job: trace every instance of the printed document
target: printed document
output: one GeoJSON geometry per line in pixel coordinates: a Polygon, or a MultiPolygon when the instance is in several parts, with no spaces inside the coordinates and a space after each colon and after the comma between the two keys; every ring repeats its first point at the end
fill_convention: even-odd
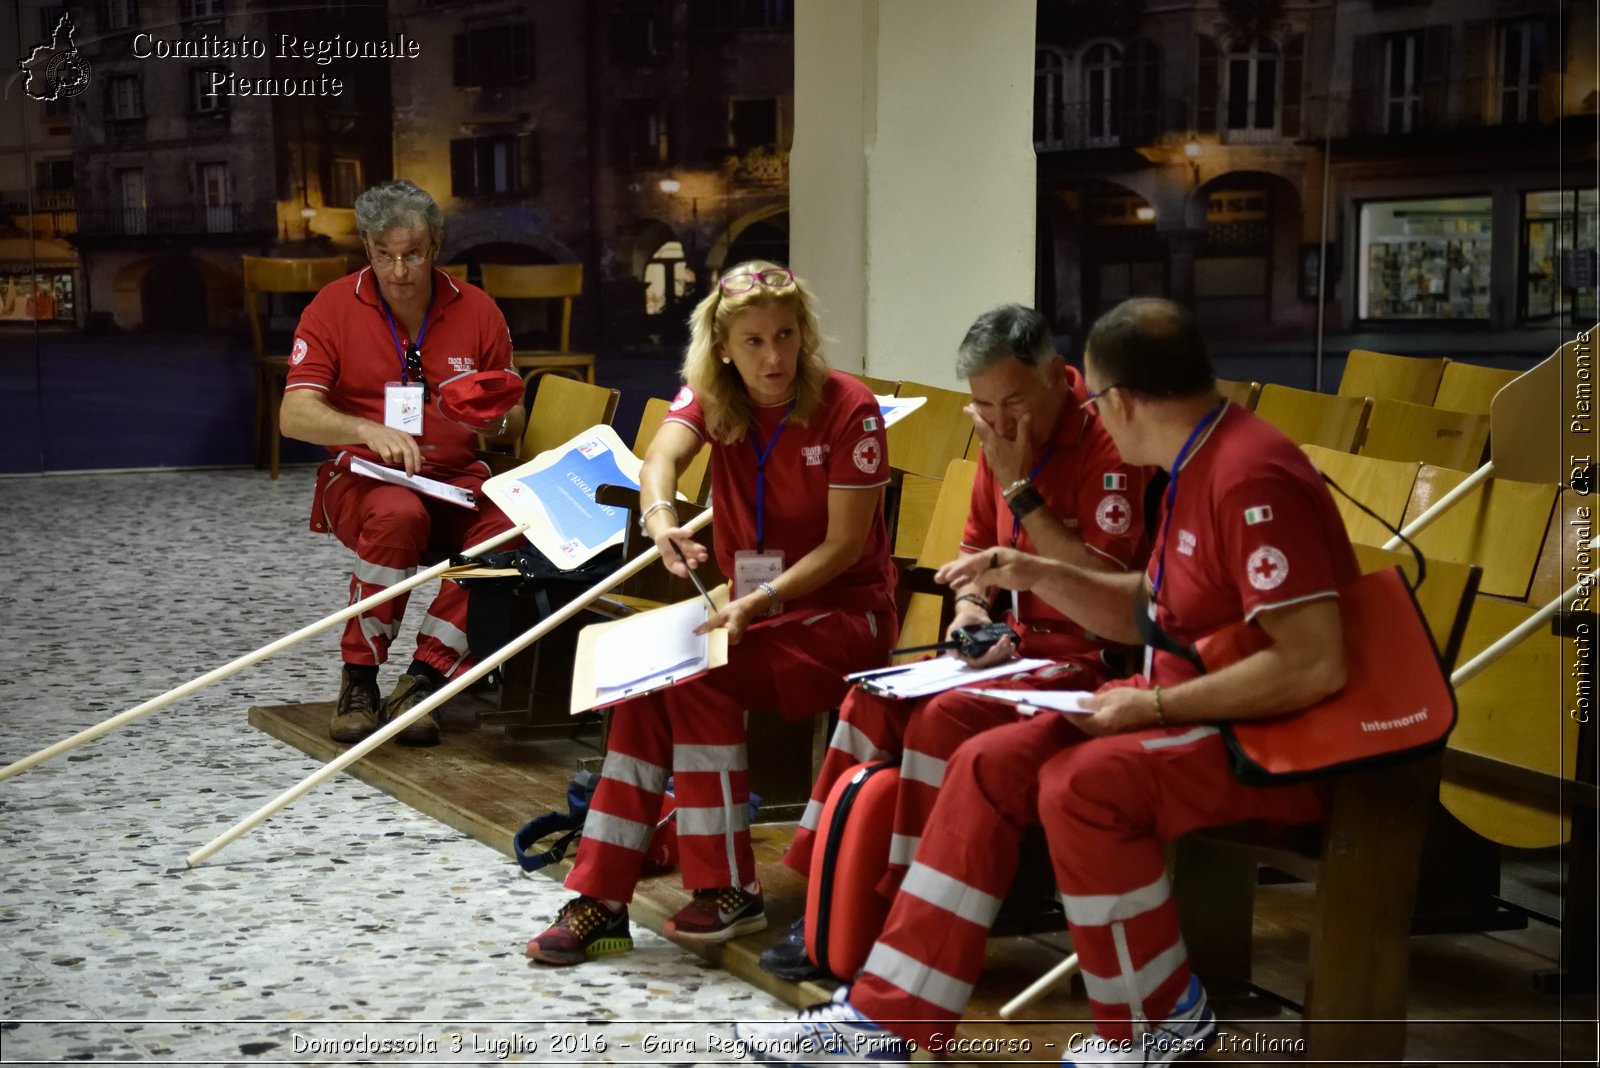
{"type": "Polygon", "coordinates": [[[921,697],[991,679],[1029,672],[1050,665],[1052,661],[1045,659],[1017,659],[986,668],[973,668],[960,658],[946,656],[921,661],[911,664],[850,674],[847,679],[880,696],[902,698],[921,697]]]}
{"type": "Polygon", "coordinates": [[[1092,714],[1092,710],[1082,707],[1082,700],[1092,695],[1092,691],[1055,691],[1007,690],[972,687],[967,692],[983,697],[1019,705],[1019,711],[1028,715],[1045,710],[1069,714],[1092,714]]]}
{"type": "Polygon", "coordinates": [[[708,635],[693,632],[708,619],[708,608],[704,600],[689,600],[628,617],[628,626],[614,628],[603,634],[595,644],[595,691],[608,703],[661,687],[708,668],[708,635]]]}
{"type": "Polygon", "coordinates": [[[403,470],[377,465],[361,459],[352,459],[349,467],[352,472],[371,478],[409,487],[423,494],[469,509],[477,510],[476,496],[469,490],[419,475],[407,475],[403,470]]]}

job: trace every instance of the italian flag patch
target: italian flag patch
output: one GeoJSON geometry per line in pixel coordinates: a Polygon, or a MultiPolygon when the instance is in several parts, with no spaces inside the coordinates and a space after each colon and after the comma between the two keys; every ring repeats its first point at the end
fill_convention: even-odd
{"type": "Polygon", "coordinates": [[[869,432],[877,430],[880,424],[879,418],[874,417],[869,417],[863,420],[862,427],[863,431],[869,432]]]}
{"type": "Polygon", "coordinates": [[[1121,473],[1107,473],[1103,475],[1103,489],[1109,491],[1125,490],[1127,482],[1126,474],[1121,473]]]}
{"type": "Polygon", "coordinates": [[[1271,521],[1273,517],[1271,506],[1257,506],[1245,510],[1243,514],[1247,525],[1254,525],[1271,521]]]}

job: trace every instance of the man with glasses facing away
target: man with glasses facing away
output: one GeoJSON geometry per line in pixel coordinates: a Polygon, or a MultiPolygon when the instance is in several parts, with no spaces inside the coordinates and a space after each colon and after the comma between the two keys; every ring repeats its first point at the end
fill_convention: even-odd
{"type": "MultiPolygon", "coordinates": [[[[966,410],[982,448],[961,545],[963,553],[985,553],[996,547],[1013,547],[1094,570],[1124,572],[1142,565],[1147,548],[1142,513],[1145,470],[1125,464],[1090,407],[1082,377],[1057,354],[1048,324],[1040,313],[1018,303],[987,310],[974,321],[957,349],[956,372],[969,386],[973,400],[966,410]]],[[[784,863],[807,876],[824,803],[838,778],[859,762],[901,756],[901,771],[887,871],[877,890],[890,899],[908,868],[939,790],[947,760],[965,739],[1018,718],[1016,707],[955,690],[916,700],[882,697],[858,688],[847,696],[812,794],[784,863]]],[[[1054,661],[1049,667],[994,683],[1001,688],[1092,690],[1125,672],[1111,644],[1081,627],[1033,593],[1001,590],[980,579],[956,588],[954,616],[945,638],[959,628],[1003,620],[1019,632],[1020,648],[1007,638],[973,665],[985,667],[1019,655],[1054,661]]],[[[762,954],[761,967],[784,978],[804,978],[815,970],[805,954],[804,933],[798,922],[787,938],[762,954]]]]}
{"type": "MultiPolygon", "coordinates": [[[[1084,701],[1088,715],[1041,712],[1031,720],[991,730],[962,745],[950,762],[929,825],[879,939],[855,983],[785,1025],[736,1025],[738,1037],[770,1049],[871,1050],[872,1061],[904,1062],[908,1039],[936,1053],[948,1045],[984,963],[987,932],[1013,874],[1023,829],[1041,822],[1098,1034],[1085,1028],[1059,1036],[1065,1063],[1079,1066],[1160,1064],[1199,1054],[1215,1031],[1216,1018],[1186,956],[1161,846],[1193,830],[1241,822],[1315,823],[1325,814],[1318,784],[1248,787],[1233,776],[1217,721],[1273,717],[1310,706],[1343,687],[1346,666],[1337,590],[1360,573],[1342,521],[1323,481],[1301,450],[1278,430],[1219,396],[1207,350],[1190,313],[1167,300],[1142,298],[1124,302],[1096,321],[1086,344],[1085,377],[1104,426],[1128,463],[1158,464],[1171,473],[1150,562],[1143,574],[1096,571],[1004,548],[966,557],[942,568],[938,578],[956,588],[974,582],[1033,591],[1085,626],[1114,638],[1148,643],[1144,673],[1108,684],[1084,701]],[[1272,644],[1209,675],[1166,647],[1159,631],[1183,646],[1242,620],[1260,625],[1272,644]]],[[[768,1058],[817,1065],[839,1057],[805,1052],[768,1058]]]]}
{"type": "MultiPolygon", "coordinates": [[[[512,346],[504,316],[485,292],[434,267],[443,234],[443,214],[429,193],[402,178],[366,190],[355,200],[355,221],[370,264],[320,290],[296,326],[280,420],[283,435],[328,447],[329,458],[318,471],[310,525],[315,532],[330,532],[357,554],[348,597],[353,604],[412,576],[426,552],[443,556],[487,539],[513,525],[499,509],[481,496],[474,510],[349,471],[355,458],[478,492],[490,470],[474,456],[479,441],[515,441],[523,430],[522,383],[512,370],[512,346]]],[[[347,622],[341,643],[343,670],[331,738],[354,743],[418,704],[471,661],[466,638],[467,593],[457,584],[443,581],[419,629],[415,656],[387,698],[380,700],[377,675],[400,628],[408,596],[401,595],[347,622]]],[[[397,737],[404,744],[436,745],[441,730],[432,714],[409,724],[397,737]]]]}

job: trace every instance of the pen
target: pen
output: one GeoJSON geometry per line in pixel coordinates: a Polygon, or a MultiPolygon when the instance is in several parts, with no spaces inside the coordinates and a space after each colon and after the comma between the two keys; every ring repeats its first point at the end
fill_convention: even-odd
{"type": "Polygon", "coordinates": [[[856,676],[856,681],[861,682],[874,681],[880,678],[903,673],[913,670],[912,666],[893,668],[877,671],[867,674],[856,676]]]}
{"type": "Polygon", "coordinates": [[[676,542],[669,539],[680,560],[684,562],[690,580],[707,603],[711,618],[715,617],[719,611],[694,569],[689,567],[686,557],[676,542]]]}

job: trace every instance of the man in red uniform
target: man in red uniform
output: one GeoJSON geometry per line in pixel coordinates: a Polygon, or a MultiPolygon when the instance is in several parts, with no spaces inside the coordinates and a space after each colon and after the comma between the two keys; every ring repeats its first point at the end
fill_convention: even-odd
{"type": "MultiPolygon", "coordinates": [[[[1010,303],[981,314],[969,329],[958,350],[957,374],[968,381],[974,402],[966,409],[982,445],[961,551],[972,554],[1005,545],[1096,570],[1123,571],[1142,563],[1145,544],[1142,518],[1143,470],[1125,464],[1087,403],[1081,376],[1056,353],[1048,324],[1036,310],[1010,303]]],[[[1015,707],[952,690],[920,701],[885,697],[857,688],[849,694],[785,864],[809,876],[818,823],[828,794],[839,777],[857,762],[901,755],[901,771],[887,873],[879,891],[890,898],[911,861],[941,782],[946,762],[964,740],[987,728],[1016,721],[1015,707]]],[[[959,628],[1004,619],[1018,632],[1020,649],[1007,640],[975,664],[986,667],[1017,654],[1056,661],[1050,667],[995,683],[1019,689],[1093,689],[1121,672],[1106,663],[1107,644],[1028,591],[995,598],[996,588],[981,579],[956,589],[955,613],[946,638],[959,628]]],[[[762,957],[763,967],[785,977],[808,972],[800,925],[762,957]]]]}
{"type": "MultiPolygon", "coordinates": [[[[1233,778],[1216,721],[1276,716],[1311,705],[1344,685],[1345,661],[1337,590],[1359,572],[1333,501],[1303,453],[1278,431],[1219,397],[1203,342],[1188,312],[1162,299],[1125,301],[1097,322],[1087,342],[1086,377],[1106,428],[1129,463],[1161,463],[1172,475],[1150,564],[1144,576],[1110,575],[1004,549],[964,559],[940,571],[944,580],[1031,589],[1095,632],[1130,640],[1140,633],[1136,613],[1183,644],[1241,619],[1261,625],[1273,644],[1225,668],[1204,676],[1180,654],[1149,652],[1144,674],[1109,684],[1087,700],[1088,716],[1045,715],[987,732],[961,747],[952,760],[926,836],[860,977],[848,992],[781,1029],[739,1028],[741,1036],[773,1040],[823,1028],[841,1032],[846,1050],[870,1043],[887,1059],[903,1055],[905,1038],[936,1051],[950,1037],[982,967],[988,928],[1013,874],[1022,831],[1029,822],[1042,822],[1099,1035],[1078,1034],[1061,1043],[1073,1065],[1163,1063],[1200,1051],[1215,1028],[1215,1017],[1188,963],[1164,870],[1161,845],[1195,829],[1244,821],[1315,822],[1324,815],[1319,791],[1310,783],[1266,788],[1245,786],[1233,778]]],[[[801,1054],[798,1061],[820,1063],[830,1058],[801,1054]]]]}
{"type": "MultiPolygon", "coordinates": [[[[479,438],[515,441],[523,426],[520,383],[511,370],[511,343],[504,317],[486,293],[433,267],[442,240],[443,218],[432,196],[408,181],[397,180],[369,189],[355,201],[355,219],[371,265],[326,286],[309,305],[296,328],[280,422],[283,435],[327,446],[331,458],[319,470],[310,528],[332,533],[357,554],[349,592],[352,604],[412,576],[425,554],[451,554],[510,528],[510,519],[484,498],[471,509],[351,471],[352,460],[395,467],[477,493],[489,471],[474,455],[479,438]]],[[[419,630],[415,658],[388,698],[380,702],[376,674],[399,630],[408,595],[399,596],[347,622],[341,645],[344,666],[330,736],[351,743],[419,703],[468,662],[465,591],[455,583],[443,582],[419,630]]],[[[397,738],[407,744],[435,744],[439,737],[438,720],[430,715],[409,725],[397,738]]]]}

